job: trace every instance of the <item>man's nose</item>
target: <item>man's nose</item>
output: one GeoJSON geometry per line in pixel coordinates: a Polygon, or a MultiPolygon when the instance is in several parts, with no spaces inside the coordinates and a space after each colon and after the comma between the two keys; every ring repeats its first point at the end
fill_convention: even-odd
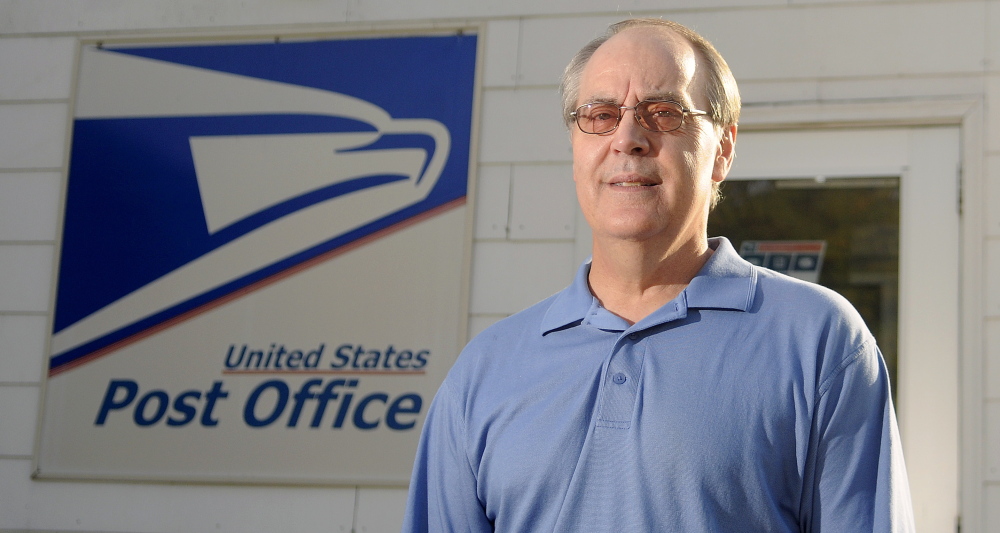
{"type": "Polygon", "coordinates": [[[617,128],[613,133],[615,150],[619,152],[634,155],[643,155],[649,151],[649,135],[651,132],[642,127],[639,123],[634,109],[624,109],[622,117],[617,128]]]}

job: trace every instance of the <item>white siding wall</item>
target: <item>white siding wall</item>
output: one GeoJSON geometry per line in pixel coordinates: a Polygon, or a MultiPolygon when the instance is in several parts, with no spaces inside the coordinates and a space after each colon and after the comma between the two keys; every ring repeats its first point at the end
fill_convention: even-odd
{"type": "Polygon", "coordinates": [[[280,487],[40,482],[29,479],[50,313],[77,39],[124,33],[151,38],[166,35],[360,29],[420,26],[449,21],[484,23],[485,39],[469,334],[562,288],[589,252],[589,235],[573,199],[568,138],[560,122],[556,80],[574,50],[612,21],[630,14],[665,16],[693,26],[715,42],[736,72],[747,105],[893,99],[964,98],[981,103],[967,130],[965,180],[983,194],[968,198],[964,230],[977,251],[965,251],[964,260],[982,262],[964,271],[978,273],[965,297],[982,302],[965,315],[965,373],[983,382],[966,382],[963,474],[963,531],[1000,532],[1000,0],[960,1],[680,0],[669,2],[635,0],[621,5],[623,16],[607,10],[607,2],[595,0],[510,0],[503,2],[360,0],[329,2],[202,1],[0,0],[0,530],[41,530],[153,532],[392,531],[398,529],[405,494],[402,489],[280,487]]]}

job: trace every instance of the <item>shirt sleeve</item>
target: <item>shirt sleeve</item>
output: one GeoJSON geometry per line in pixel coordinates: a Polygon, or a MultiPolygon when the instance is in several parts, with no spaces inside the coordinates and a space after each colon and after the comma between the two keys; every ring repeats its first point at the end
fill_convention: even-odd
{"type": "Polygon", "coordinates": [[[908,483],[890,391],[887,372],[882,357],[873,340],[869,339],[857,352],[847,359],[819,386],[803,494],[802,530],[814,533],[852,532],[907,533],[915,531],[908,483]]]}
{"type": "Polygon", "coordinates": [[[476,476],[465,449],[466,431],[463,410],[464,403],[456,400],[446,381],[436,395],[429,410],[422,430],[409,487],[407,506],[402,529],[402,533],[447,532],[492,532],[493,528],[477,495],[476,476]]]}

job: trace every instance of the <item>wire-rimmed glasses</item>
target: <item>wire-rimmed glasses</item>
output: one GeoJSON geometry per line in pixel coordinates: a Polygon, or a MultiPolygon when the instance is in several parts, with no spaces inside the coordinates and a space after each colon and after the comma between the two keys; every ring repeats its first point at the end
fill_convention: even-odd
{"type": "Polygon", "coordinates": [[[644,129],[655,132],[670,132],[678,129],[683,125],[685,117],[689,116],[708,115],[706,111],[687,109],[677,102],[667,101],[646,100],[640,102],[634,106],[620,106],[613,103],[595,102],[584,104],[570,114],[574,119],[579,129],[588,134],[604,134],[612,132],[618,127],[626,110],[633,110],[636,121],[644,129]]]}

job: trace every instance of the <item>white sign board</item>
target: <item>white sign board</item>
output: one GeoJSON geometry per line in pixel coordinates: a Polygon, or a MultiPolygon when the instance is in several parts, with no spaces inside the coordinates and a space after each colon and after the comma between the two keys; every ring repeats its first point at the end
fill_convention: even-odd
{"type": "Polygon", "coordinates": [[[232,482],[406,484],[418,434],[431,398],[463,344],[468,237],[466,212],[477,38],[465,32],[457,35],[352,39],[286,43],[82,48],[51,349],[36,473],[41,477],[232,482]]]}

